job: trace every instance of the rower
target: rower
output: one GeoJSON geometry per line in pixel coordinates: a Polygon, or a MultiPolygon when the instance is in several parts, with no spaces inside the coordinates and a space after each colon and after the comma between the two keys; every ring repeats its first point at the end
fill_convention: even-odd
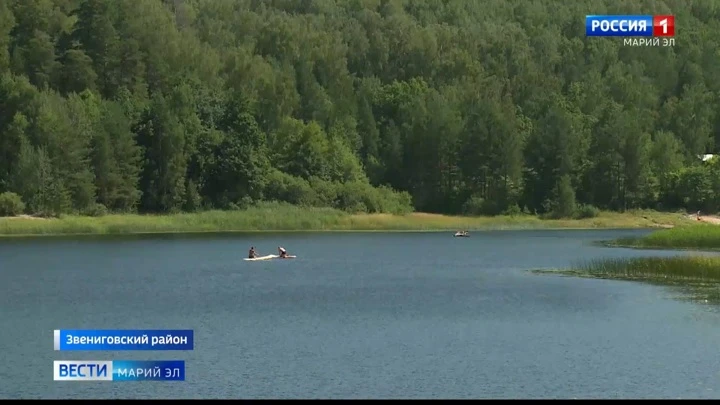
{"type": "Polygon", "coordinates": [[[257,257],[257,254],[255,250],[254,246],[250,248],[248,257],[252,259],[257,257]]]}
{"type": "Polygon", "coordinates": [[[287,251],[282,247],[278,247],[279,257],[282,258],[287,258],[287,251]]]}

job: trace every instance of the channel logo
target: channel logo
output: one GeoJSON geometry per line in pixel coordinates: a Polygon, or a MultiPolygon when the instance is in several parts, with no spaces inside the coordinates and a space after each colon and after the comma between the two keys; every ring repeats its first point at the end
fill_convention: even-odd
{"type": "Polygon", "coordinates": [[[586,37],[598,36],[603,37],[613,36],[636,37],[675,37],[675,16],[671,15],[587,15],[585,23],[586,27],[586,37]]]}
{"type": "Polygon", "coordinates": [[[129,360],[99,361],[94,360],[62,360],[53,362],[53,381],[185,381],[185,362],[178,360],[143,361],[129,360]]]}
{"type": "Polygon", "coordinates": [[[113,381],[113,361],[83,361],[54,361],[54,373],[53,377],[54,381],[113,381]]]}

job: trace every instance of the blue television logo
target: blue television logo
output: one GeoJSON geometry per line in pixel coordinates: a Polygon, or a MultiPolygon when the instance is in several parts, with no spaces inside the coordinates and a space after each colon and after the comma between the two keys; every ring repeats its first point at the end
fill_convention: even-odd
{"type": "Polygon", "coordinates": [[[112,361],[54,361],[54,381],[112,381],[112,374],[113,366],[112,361]]]}
{"type": "Polygon", "coordinates": [[[107,361],[85,360],[62,360],[54,362],[54,370],[53,377],[54,381],[185,381],[185,362],[177,360],[143,361],[125,360],[107,361]]]}
{"type": "Polygon", "coordinates": [[[586,36],[598,36],[653,37],[653,15],[586,15],[586,36]]]}

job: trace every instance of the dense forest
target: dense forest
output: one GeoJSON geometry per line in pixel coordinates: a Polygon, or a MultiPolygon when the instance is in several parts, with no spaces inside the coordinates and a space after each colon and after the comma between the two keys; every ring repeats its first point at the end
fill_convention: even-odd
{"type": "Polygon", "coordinates": [[[397,212],[418,211],[488,215],[524,212],[558,216],[591,215],[598,209],[623,210],[633,208],[716,210],[720,205],[720,163],[699,159],[720,145],[720,2],[713,0],[620,1],[614,0],[414,0],[0,0],[0,208],[7,213],[99,215],[106,212],[167,212],[242,208],[265,200],[312,206],[330,206],[353,212],[397,212]],[[585,38],[585,14],[675,14],[677,38],[673,47],[625,47],[622,38],[585,38]]]}

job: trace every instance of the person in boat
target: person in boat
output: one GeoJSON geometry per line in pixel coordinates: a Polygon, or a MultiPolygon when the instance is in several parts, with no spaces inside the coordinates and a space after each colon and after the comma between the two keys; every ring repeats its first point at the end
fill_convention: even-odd
{"type": "Polygon", "coordinates": [[[282,247],[278,247],[279,257],[282,258],[287,258],[288,255],[286,250],[282,247]]]}
{"type": "Polygon", "coordinates": [[[250,248],[248,257],[252,259],[257,257],[257,252],[255,250],[254,246],[250,248]]]}

